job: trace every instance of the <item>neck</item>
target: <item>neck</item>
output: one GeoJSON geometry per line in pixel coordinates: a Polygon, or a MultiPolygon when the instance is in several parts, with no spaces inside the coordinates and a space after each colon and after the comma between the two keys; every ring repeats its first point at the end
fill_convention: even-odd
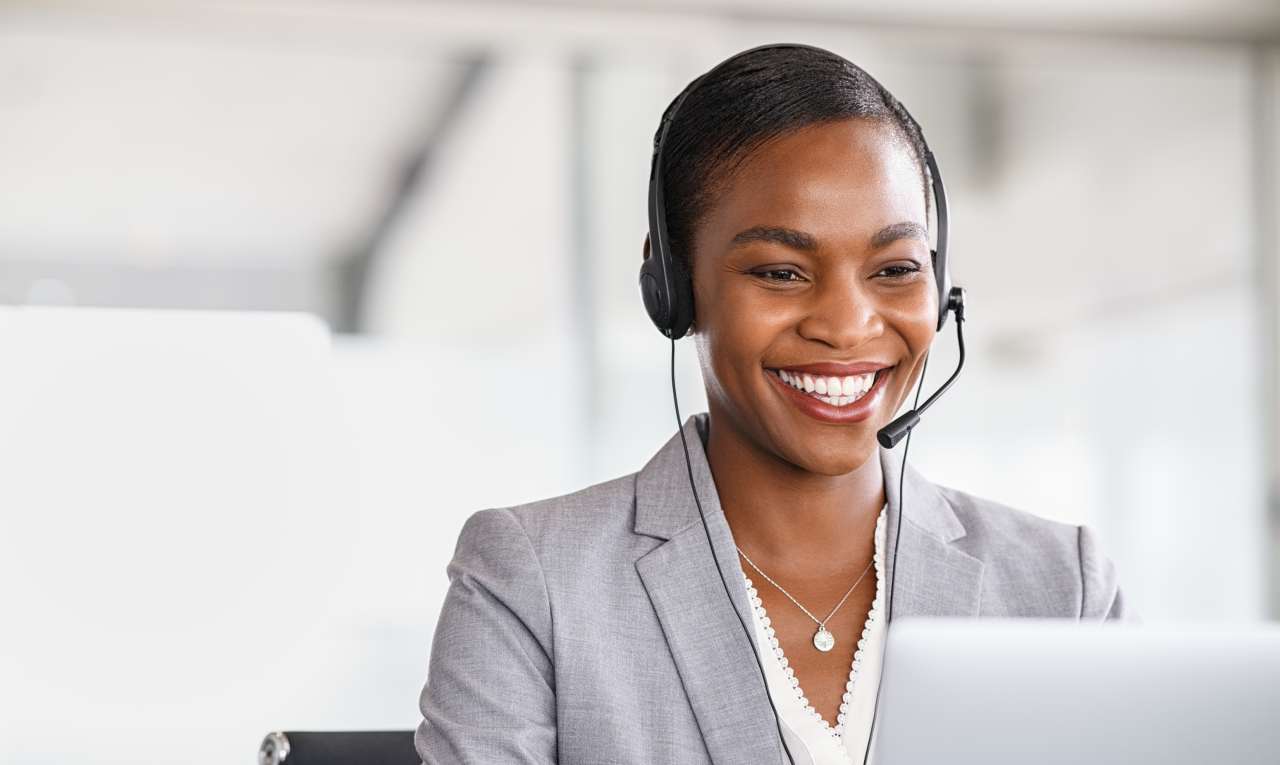
{"type": "Polygon", "coordinates": [[[819,566],[833,572],[845,570],[852,562],[867,561],[874,546],[873,536],[876,520],[885,501],[883,473],[877,449],[855,470],[835,476],[812,473],[761,449],[750,439],[732,428],[727,417],[719,417],[709,429],[707,455],[720,503],[737,545],[756,561],[767,560],[790,566],[819,566]]]}

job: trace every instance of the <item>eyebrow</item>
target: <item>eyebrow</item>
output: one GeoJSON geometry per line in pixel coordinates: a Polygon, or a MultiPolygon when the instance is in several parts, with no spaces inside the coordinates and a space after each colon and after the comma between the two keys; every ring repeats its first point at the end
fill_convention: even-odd
{"type": "Polygon", "coordinates": [[[908,238],[916,238],[928,243],[928,234],[923,225],[913,221],[907,221],[892,224],[881,229],[872,237],[871,243],[872,249],[877,249],[899,239],[908,238]]]}
{"type": "Polygon", "coordinates": [[[730,242],[730,247],[755,241],[778,243],[791,248],[806,251],[813,251],[817,249],[817,240],[811,235],[797,230],[781,227],[757,226],[745,230],[737,234],[730,242]]]}
{"type": "MultiPolygon", "coordinates": [[[[755,241],[776,243],[795,249],[810,252],[815,251],[818,247],[817,239],[808,233],[789,228],[769,226],[756,226],[738,233],[730,242],[731,247],[755,241]]],[[[927,230],[918,222],[906,221],[885,226],[874,234],[871,240],[871,247],[875,250],[901,238],[917,238],[927,242],[928,238],[927,230]]]]}

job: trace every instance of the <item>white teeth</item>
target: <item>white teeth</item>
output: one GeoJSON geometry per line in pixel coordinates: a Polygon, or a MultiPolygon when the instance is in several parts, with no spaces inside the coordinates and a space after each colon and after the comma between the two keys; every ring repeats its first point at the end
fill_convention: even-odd
{"type": "Polygon", "coordinates": [[[784,370],[779,370],[778,374],[784,381],[793,387],[801,388],[802,386],[797,377],[797,376],[784,370]]]}
{"type": "Polygon", "coordinates": [[[816,377],[780,370],[778,374],[782,380],[797,389],[808,393],[829,404],[837,406],[845,406],[858,400],[866,394],[873,385],[876,372],[843,377],[816,377]]]}
{"type": "Polygon", "coordinates": [[[868,373],[868,374],[844,377],[842,381],[842,395],[858,397],[865,393],[871,386],[874,380],[875,373],[868,373]]]}

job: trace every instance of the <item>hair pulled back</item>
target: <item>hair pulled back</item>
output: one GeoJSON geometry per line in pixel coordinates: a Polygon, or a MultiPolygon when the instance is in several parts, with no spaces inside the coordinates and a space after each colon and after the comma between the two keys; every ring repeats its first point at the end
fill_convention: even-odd
{"type": "Polygon", "coordinates": [[[861,68],[834,53],[804,46],[750,50],[686,87],[664,111],[664,122],[679,103],[678,113],[670,126],[661,157],[668,235],[676,267],[691,277],[691,250],[693,231],[712,204],[717,193],[751,154],[770,140],[812,124],[854,118],[881,120],[893,125],[912,150],[921,174],[927,214],[929,207],[929,182],[922,131],[897,99],[861,68]]]}

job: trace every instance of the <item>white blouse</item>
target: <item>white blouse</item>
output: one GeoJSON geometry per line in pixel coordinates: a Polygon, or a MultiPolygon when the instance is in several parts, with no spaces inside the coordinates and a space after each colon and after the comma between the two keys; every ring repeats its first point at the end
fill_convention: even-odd
{"type": "Polygon", "coordinates": [[[836,726],[832,727],[808,701],[777,639],[756,589],[744,569],[743,578],[749,600],[753,607],[756,640],[770,693],[780,721],[784,738],[796,765],[845,765],[862,762],[871,726],[883,656],[885,626],[883,618],[884,583],[882,574],[886,509],[882,508],[876,523],[873,561],[876,579],[876,592],[854,654],[836,726]]]}

